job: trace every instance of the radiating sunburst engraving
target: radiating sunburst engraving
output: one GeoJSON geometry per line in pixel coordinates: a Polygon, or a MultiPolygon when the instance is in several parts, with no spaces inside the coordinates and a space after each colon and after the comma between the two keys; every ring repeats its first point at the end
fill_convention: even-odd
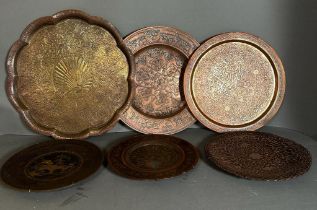
{"type": "Polygon", "coordinates": [[[91,75],[88,74],[88,66],[85,61],[81,58],[76,58],[74,59],[66,60],[62,60],[56,65],[55,70],[53,73],[53,77],[54,83],[56,89],[65,91],[66,92],[70,92],[74,91],[77,92],[83,90],[89,90],[89,89],[93,84],[91,75]]]}

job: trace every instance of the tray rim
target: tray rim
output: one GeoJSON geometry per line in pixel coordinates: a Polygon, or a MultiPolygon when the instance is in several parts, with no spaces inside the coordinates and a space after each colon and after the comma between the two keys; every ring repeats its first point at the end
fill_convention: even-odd
{"type": "Polygon", "coordinates": [[[80,10],[69,9],[67,10],[63,10],[52,15],[41,17],[31,22],[23,31],[17,41],[13,43],[6,57],[6,68],[7,72],[6,85],[6,90],[7,96],[10,102],[19,114],[23,121],[34,131],[47,136],[51,136],[56,139],[84,139],[93,136],[98,136],[112,129],[119,120],[121,114],[127,110],[135,93],[135,86],[131,76],[131,72],[135,67],[134,57],[130,50],[125,45],[118,29],[108,21],[98,16],[92,16],[80,10]],[[99,26],[107,30],[114,38],[116,40],[117,46],[124,54],[127,60],[129,67],[129,72],[127,80],[128,84],[128,95],[124,103],[114,114],[110,121],[95,128],[91,127],[79,133],[73,134],[67,134],[60,132],[55,129],[45,127],[36,122],[29,113],[25,106],[20,102],[17,96],[17,92],[15,89],[16,63],[19,53],[23,47],[27,45],[30,38],[37,30],[46,25],[54,25],[66,19],[72,19],[70,18],[80,19],[90,24],[99,26]]]}
{"type": "Polygon", "coordinates": [[[192,114],[195,116],[197,120],[209,129],[219,133],[225,132],[238,131],[253,131],[264,126],[266,124],[276,115],[281,106],[284,99],[285,93],[286,81],[285,74],[285,70],[281,60],[276,51],[269,44],[259,37],[255,35],[249,33],[243,32],[226,32],[212,36],[202,43],[195,51],[190,58],[186,67],[184,75],[183,87],[185,99],[192,114]],[[231,41],[229,40],[236,40],[244,42],[248,42],[253,44],[263,51],[270,59],[275,69],[274,73],[276,78],[275,99],[273,98],[271,101],[271,106],[262,114],[258,118],[248,123],[243,124],[240,126],[227,126],[217,123],[215,123],[206,118],[196,105],[193,97],[192,90],[192,77],[196,65],[199,61],[202,55],[214,46],[221,42],[231,41]]]}

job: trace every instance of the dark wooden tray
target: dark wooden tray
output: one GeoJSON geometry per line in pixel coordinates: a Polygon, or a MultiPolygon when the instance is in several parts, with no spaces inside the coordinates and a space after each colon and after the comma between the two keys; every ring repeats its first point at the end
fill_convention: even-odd
{"type": "Polygon", "coordinates": [[[281,180],[293,178],[301,175],[307,172],[310,168],[312,159],[308,150],[302,146],[290,140],[272,134],[257,132],[248,132],[232,132],[218,135],[218,136],[211,138],[209,143],[207,143],[205,149],[208,159],[218,167],[225,171],[240,177],[249,179],[266,180],[281,180]]]}
{"type": "Polygon", "coordinates": [[[108,153],[108,164],[113,171],[120,175],[128,178],[141,180],[148,179],[153,179],[155,180],[173,177],[181,174],[192,169],[197,163],[199,159],[199,155],[197,149],[191,144],[181,139],[172,136],[160,135],[138,135],[136,136],[129,137],[111,149],[108,153]]]}
{"type": "Polygon", "coordinates": [[[88,177],[97,171],[100,167],[102,163],[103,157],[101,150],[93,144],[85,141],[72,140],[62,141],[53,141],[51,140],[31,146],[17,153],[7,160],[3,166],[2,165],[1,174],[2,180],[9,185],[22,190],[33,191],[53,190],[70,186],[88,177]]]}

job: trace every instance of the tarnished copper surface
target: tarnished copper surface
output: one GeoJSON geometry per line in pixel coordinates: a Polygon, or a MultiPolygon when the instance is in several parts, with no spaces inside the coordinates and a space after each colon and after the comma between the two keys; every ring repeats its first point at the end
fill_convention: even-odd
{"type": "Polygon", "coordinates": [[[255,130],[269,121],[277,112],[283,100],[285,89],[285,75],[283,66],[277,54],[269,45],[259,38],[250,34],[235,32],[237,33],[227,33],[215,36],[209,39],[197,49],[191,57],[186,68],[184,78],[184,92],[187,103],[194,116],[203,124],[210,129],[220,132],[243,130],[255,130]]]}
{"type": "Polygon", "coordinates": [[[272,134],[256,132],[245,132],[233,132],[222,134],[212,138],[205,148],[208,159],[221,169],[237,176],[249,179],[270,180],[280,180],[293,178],[307,172],[311,165],[311,156],[308,150],[302,146],[290,140],[272,134]]]}
{"type": "Polygon", "coordinates": [[[117,121],[120,115],[128,106],[133,94],[132,82],[129,73],[134,67],[134,60],[125,45],[117,30],[108,22],[98,17],[94,17],[77,10],[66,10],[48,17],[43,17],[32,22],[23,32],[19,40],[12,45],[7,58],[7,93],[10,100],[22,117],[33,130],[45,135],[50,135],[56,138],[85,138],[91,135],[98,135],[110,129],[117,121]]]}
{"type": "Polygon", "coordinates": [[[188,109],[183,95],[182,88],[183,73],[189,57],[192,53],[199,45],[197,41],[185,33],[173,28],[160,26],[153,26],[144,28],[137,31],[126,37],[124,41],[135,57],[136,69],[131,73],[136,85],[136,93],[131,106],[121,118],[123,122],[133,129],[143,133],[160,134],[172,134],[180,131],[193,124],[195,120],[188,109]]]}
{"type": "Polygon", "coordinates": [[[93,144],[82,141],[71,140],[67,141],[48,141],[37,144],[27,148],[19,152],[6,161],[1,170],[1,176],[4,182],[13,187],[28,191],[49,190],[66,187],[86,178],[95,172],[102,165],[103,155],[99,148],[93,144]]]}
{"type": "Polygon", "coordinates": [[[199,156],[198,152],[194,146],[183,140],[172,136],[160,135],[137,135],[129,138],[115,146],[108,152],[108,164],[113,171],[122,176],[134,179],[161,179],[173,177],[181,174],[192,169],[196,164],[198,162],[199,156]]]}

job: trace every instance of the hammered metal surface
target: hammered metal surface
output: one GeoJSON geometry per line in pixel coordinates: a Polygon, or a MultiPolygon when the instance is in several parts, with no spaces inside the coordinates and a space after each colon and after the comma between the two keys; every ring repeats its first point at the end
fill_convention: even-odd
{"type": "Polygon", "coordinates": [[[14,44],[9,53],[8,60],[8,96],[22,113],[28,123],[36,130],[43,134],[50,135],[56,138],[82,138],[92,135],[96,135],[107,130],[114,125],[120,112],[127,107],[132,91],[129,82],[129,70],[133,65],[127,49],[123,45],[122,40],[113,26],[98,17],[91,17],[79,11],[69,10],[55,14],[51,17],[41,18],[32,23],[23,33],[19,41],[14,44]]]}
{"type": "Polygon", "coordinates": [[[196,164],[198,162],[199,156],[198,152],[194,146],[183,140],[172,136],[160,135],[139,135],[130,137],[112,148],[111,149],[108,154],[108,164],[113,171],[122,176],[133,179],[161,179],[173,177],[181,174],[192,169],[196,164]]]}
{"type": "Polygon", "coordinates": [[[1,170],[1,176],[4,182],[11,186],[19,189],[32,191],[43,190],[49,190],[66,187],[84,179],[96,172],[102,163],[103,155],[99,148],[92,144],[84,141],[69,140],[65,142],[59,141],[49,141],[40,143],[27,148],[13,155],[10,159],[6,161],[1,170]]]}
{"type": "Polygon", "coordinates": [[[293,178],[307,172],[311,165],[311,156],[308,150],[302,146],[290,140],[272,134],[256,132],[248,132],[233,132],[219,135],[211,139],[205,148],[208,159],[221,169],[237,176],[249,179],[270,180],[280,180],[293,178]]]}
{"type": "Polygon", "coordinates": [[[185,102],[182,90],[183,71],[191,54],[199,45],[197,41],[185,33],[173,28],[160,26],[154,26],[141,29],[126,37],[124,41],[135,57],[136,68],[132,75],[136,85],[136,93],[131,106],[125,114],[121,118],[123,122],[133,129],[143,133],[162,134],[172,134],[180,131],[186,128],[196,121],[189,111],[185,102]]]}
{"type": "Polygon", "coordinates": [[[279,58],[272,48],[262,40],[255,36],[243,33],[226,33],[211,38],[200,47],[195,52],[191,58],[186,69],[184,81],[184,91],[187,102],[191,110],[198,120],[210,129],[220,132],[239,130],[254,130],[264,125],[277,111],[281,105],[285,90],[285,78],[283,66],[279,58]]]}

